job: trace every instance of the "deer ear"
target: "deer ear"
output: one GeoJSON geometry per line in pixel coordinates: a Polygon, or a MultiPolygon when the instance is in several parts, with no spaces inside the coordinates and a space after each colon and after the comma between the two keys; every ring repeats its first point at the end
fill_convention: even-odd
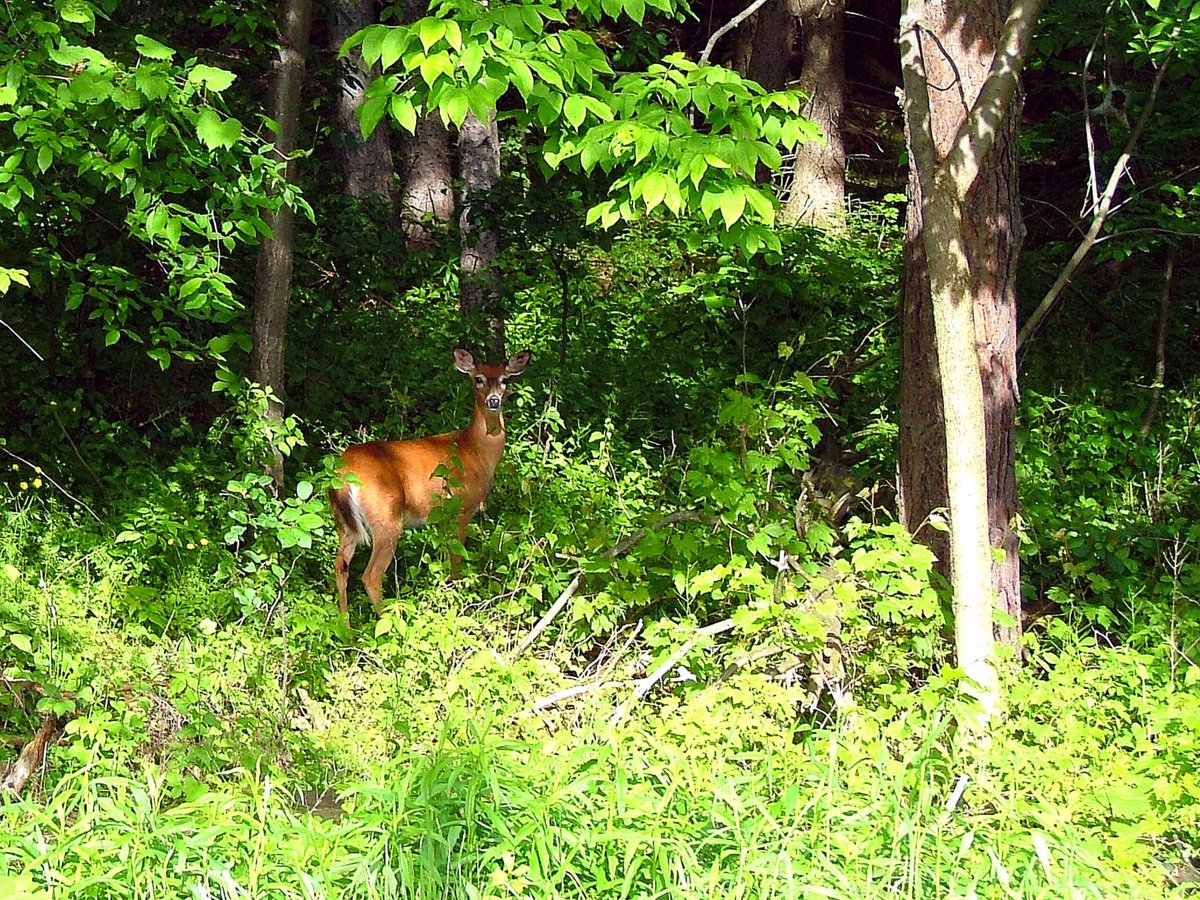
{"type": "Polygon", "coordinates": [[[528,350],[523,350],[509,359],[506,365],[505,371],[508,376],[516,376],[525,370],[531,359],[531,352],[528,350]]]}
{"type": "Polygon", "coordinates": [[[473,375],[476,370],[476,365],[472,354],[469,351],[459,348],[454,350],[454,359],[455,367],[461,372],[468,375],[473,375]]]}

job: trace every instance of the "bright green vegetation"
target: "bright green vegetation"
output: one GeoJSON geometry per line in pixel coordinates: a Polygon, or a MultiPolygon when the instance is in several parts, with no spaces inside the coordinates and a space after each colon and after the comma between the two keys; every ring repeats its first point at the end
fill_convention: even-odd
{"type": "MultiPolygon", "coordinates": [[[[846,229],[828,234],[778,225],[770,191],[747,180],[812,129],[788,115],[798,100],[682,60],[650,70],[685,29],[681,4],[582,0],[554,6],[458,3],[504,39],[470,42],[438,20],[362,38],[392,79],[365,107],[374,120],[414,121],[420,107],[443,109],[452,123],[504,96],[504,180],[493,194],[508,345],[535,355],[506,404],[509,444],[489,500],[469,531],[464,580],[448,583],[449,531],[438,524],[404,536],[380,621],[353,580],[350,627],[338,620],[332,586],[334,538],[325,499],[334,454],[353,441],[444,432],[467,421],[469,388],[450,360],[461,333],[456,235],[411,253],[388,215],[338,192],[327,95],[306,106],[305,168],[294,196],[257,131],[273,26],[256,7],[17,1],[0,31],[0,581],[0,765],[52,715],[62,732],[20,797],[0,796],[0,898],[869,898],[1147,898],[1195,896],[1200,857],[1200,371],[1195,362],[1195,77],[1171,69],[1140,159],[1145,166],[1102,245],[1023,355],[1017,450],[1027,625],[1021,662],[1002,660],[1004,708],[984,742],[965,741],[962,680],[950,657],[949,596],[930,553],[896,523],[897,297],[903,272],[898,129],[880,124],[878,171],[863,175],[846,229]],[[300,212],[290,313],[286,420],[268,424],[263,390],[246,385],[249,307],[263,218],[285,198],[300,212]],[[1145,428],[1166,240],[1179,247],[1157,413],[1145,428]],[[287,489],[276,497],[262,462],[275,448],[287,456],[287,489]],[[566,593],[563,609],[530,641],[537,620],[566,593]]],[[[1076,245],[1058,210],[1078,205],[1079,129],[1047,96],[1071,92],[1096,24],[1092,5],[1060,2],[1047,19],[1030,85],[1024,305],[1036,303],[1076,245]]],[[[1156,65],[1195,58],[1195,9],[1159,2],[1115,5],[1106,39],[1125,58],[1131,103],[1140,109],[1156,65]]],[[[329,91],[331,55],[310,76],[329,91]]]]}
{"type": "MultiPolygon", "coordinates": [[[[353,632],[339,628],[329,586],[332,540],[319,489],[275,502],[253,480],[230,483],[239,431],[171,425],[171,440],[131,452],[128,435],[95,432],[84,449],[118,509],[118,540],[19,464],[4,477],[3,611],[6,677],[45,685],[38,707],[71,715],[38,793],[0,809],[5,896],[140,897],[855,897],[1168,896],[1166,872],[1200,817],[1194,560],[1195,456],[1187,447],[1189,401],[1172,395],[1156,443],[1145,443],[1122,410],[1078,395],[1068,403],[1026,391],[1023,470],[1034,574],[1067,612],[1030,629],[1026,665],[1007,682],[1008,712],[979,758],[957,749],[955,671],[946,666],[943,603],[930,581],[930,562],[868,498],[835,521],[808,492],[819,429],[836,409],[844,442],[860,447],[863,465],[846,483],[888,466],[890,420],[881,412],[895,366],[886,331],[871,336],[863,365],[834,392],[825,371],[864,315],[888,298],[896,270],[874,247],[896,247],[893,234],[864,222],[857,238],[789,237],[781,265],[739,263],[719,251],[663,255],[672,235],[647,231],[578,257],[576,289],[589,300],[561,367],[545,289],[532,283],[510,325],[511,340],[534,347],[536,362],[509,409],[510,445],[486,513],[472,529],[467,580],[449,587],[436,529],[405,536],[394,611],[375,627],[361,589],[352,595],[353,632]],[[515,647],[579,568],[585,585],[531,648],[515,647]],[[298,793],[329,787],[341,795],[340,818],[299,812],[298,793]],[[697,514],[647,533],[615,560],[606,551],[637,530],[681,508],[697,514]],[[820,292],[779,277],[785,265],[820,273],[820,292]],[[638,683],[673,656],[677,664],[641,698],[638,683]],[[696,640],[696,628],[728,617],[733,630],[696,640]],[[1174,460],[1154,482],[1137,482],[1160,458],[1174,460]],[[796,562],[780,574],[772,562],[781,547],[796,562]]],[[[404,317],[330,310],[312,324],[308,404],[328,410],[328,446],[340,446],[351,405],[388,416],[387,433],[446,427],[464,417],[465,393],[438,340],[440,307],[415,296],[404,317]],[[368,337],[414,350],[359,372],[355,348],[368,337]]],[[[8,723],[33,731],[37,717],[9,691],[1,702],[8,723]]],[[[298,450],[314,474],[324,450],[298,450]]]]}

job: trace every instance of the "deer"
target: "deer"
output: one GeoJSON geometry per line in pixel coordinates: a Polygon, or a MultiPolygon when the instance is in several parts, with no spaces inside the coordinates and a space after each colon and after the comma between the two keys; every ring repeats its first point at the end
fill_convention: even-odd
{"type": "MultiPolygon", "coordinates": [[[[457,534],[460,547],[470,521],[490,491],[506,438],[502,408],[510,380],[525,371],[532,354],[525,349],[501,364],[479,364],[472,353],[462,348],[454,350],[454,368],[471,378],[473,387],[473,410],[469,425],[458,431],[404,440],[381,441],[351,445],[341,455],[335,467],[342,482],[328,491],[338,537],[338,548],[334,566],[337,596],[342,618],[348,617],[347,587],[350,565],[359,544],[370,543],[373,549],[361,580],[378,616],[383,616],[382,583],[404,528],[424,525],[433,509],[451,497],[458,499],[457,534]]],[[[457,578],[461,558],[452,551],[450,578],[457,578]]]]}

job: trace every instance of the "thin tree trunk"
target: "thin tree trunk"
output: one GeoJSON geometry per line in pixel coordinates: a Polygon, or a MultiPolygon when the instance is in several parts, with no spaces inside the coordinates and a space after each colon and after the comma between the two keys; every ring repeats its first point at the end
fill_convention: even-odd
{"type": "Polygon", "coordinates": [[[1141,433],[1144,438],[1149,435],[1159,403],[1165,377],[1166,363],[1166,338],[1170,316],[1170,305],[1173,274],[1177,253],[1177,246],[1169,245],[1162,286],[1156,330],[1155,353],[1155,370],[1150,399],[1141,421],[1141,433]]]}
{"type": "Polygon", "coordinates": [[[834,0],[809,11],[801,21],[803,61],[798,85],[808,98],[804,115],[819,124],[824,141],[799,145],[796,152],[791,191],[782,213],[783,220],[821,226],[838,223],[845,213],[845,152],[841,126],[846,97],[844,58],[844,1],[834,0]]]}
{"type": "MultiPolygon", "coordinates": [[[[394,170],[386,116],[376,127],[368,138],[363,138],[356,114],[364,99],[366,86],[376,75],[363,61],[360,48],[355,48],[346,56],[339,59],[336,96],[337,116],[340,127],[339,154],[342,162],[345,194],[357,198],[378,195],[392,201],[394,197],[394,170]]],[[[336,54],[346,39],[362,28],[375,22],[373,0],[331,0],[329,11],[329,38],[332,51],[336,54]]]]}
{"type": "MultiPolygon", "coordinates": [[[[931,511],[950,508],[949,554],[958,665],[974,682],[986,722],[998,700],[998,682],[993,664],[993,585],[997,578],[1011,579],[1018,571],[1011,517],[1006,516],[1009,493],[1015,511],[1012,415],[1015,398],[1015,308],[1012,281],[1021,235],[1014,154],[1020,68],[1042,0],[1016,0],[1006,23],[1001,1],[909,0],[902,5],[901,40],[904,69],[906,132],[911,158],[905,293],[902,303],[902,369],[900,471],[902,516],[913,531],[924,538],[931,511]],[[933,359],[942,403],[931,403],[928,385],[916,380],[928,376],[933,359]],[[992,567],[992,546],[1011,546],[1006,565],[992,567]],[[940,405],[940,417],[927,409],[940,405]]],[[[1002,635],[1014,641],[1019,622],[1019,580],[1001,584],[1000,602],[1017,604],[1017,613],[1002,635]]]]}
{"type": "MultiPolygon", "coordinates": [[[[289,296],[291,283],[294,218],[292,209],[285,205],[268,221],[272,234],[261,243],[258,257],[255,300],[251,326],[253,347],[250,360],[250,379],[273,392],[266,411],[267,419],[278,422],[283,418],[285,348],[289,296]]],[[[287,160],[286,177],[291,184],[296,180],[296,163],[293,156],[297,147],[299,109],[311,20],[311,0],[285,0],[278,61],[270,112],[278,127],[274,151],[279,158],[287,160]]],[[[279,489],[283,484],[283,458],[280,449],[274,449],[266,468],[279,489]]]]}
{"type": "Polygon", "coordinates": [[[497,359],[504,355],[502,318],[498,309],[499,281],[495,266],[499,250],[499,235],[487,206],[488,195],[500,178],[499,137],[494,113],[483,123],[472,113],[468,113],[459,134],[458,146],[462,189],[460,225],[461,261],[460,309],[470,341],[480,343],[497,359]]]}
{"type": "Polygon", "coordinates": [[[786,86],[790,78],[790,69],[796,33],[796,21],[797,9],[793,0],[770,0],[736,28],[733,34],[733,42],[731,67],[744,77],[752,79],[769,90],[779,90],[786,86]]]}

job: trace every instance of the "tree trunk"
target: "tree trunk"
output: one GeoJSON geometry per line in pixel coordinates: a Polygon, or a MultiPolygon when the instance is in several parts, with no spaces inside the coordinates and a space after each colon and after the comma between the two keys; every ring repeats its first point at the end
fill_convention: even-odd
{"type": "MultiPolygon", "coordinates": [[[[901,514],[910,530],[929,541],[928,517],[935,509],[950,508],[949,557],[959,666],[975,683],[986,721],[999,696],[993,664],[993,584],[999,584],[999,602],[1015,609],[1014,624],[1006,623],[1001,638],[1015,643],[1019,627],[1019,574],[1012,520],[1016,507],[1013,418],[1015,399],[1015,262],[1021,239],[1015,159],[1019,71],[1042,0],[1017,0],[1005,24],[1002,0],[908,0],[902,13],[901,40],[904,69],[906,134],[910,151],[910,196],[902,318],[900,475],[901,514]],[[993,566],[990,551],[995,545],[1006,549],[1005,563],[993,566]]],[[[945,541],[930,540],[945,561],[945,541]]]]}
{"type": "Polygon", "coordinates": [[[845,152],[841,126],[846,97],[844,57],[844,2],[836,0],[807,11],[802,21],[802,65],[798,86],[808,97],[804,115],[818,124],[824,137],[823,142],[802,144],[797,148],[790,194],[782,212],[783,220],[821,226],[837,223],[845,212],[845,152]]]}
{"type": "Polygon", "coordinates": [[[462,189],[460,225],[461,258],[460,308],[469,341],[488,348],[494,360],[504,356],[502,317],[498,308],[499,284],[495,263],[499,250],[499,236],[488,206],[488,194],[500,178],[500,164],[498,131],[494,113],[483,123],[472,113],[468,113],[459,134],[458,146],[462,189]]]}
{"type": "MultiPolygon", "coordinates": [[[[345,194],[357,198],[377,195],[394,200],[394,172],[387,120],[382,119],[368,138],[363,139],[356,113],[363,102],[366,86],[376,75],[363,62],[360,48],[356,48],[337,61],[338,71],[336,95],[337,117],[340,127],[339,155],[343,166],[345,194]]],[[[336,54],[346,39],[375,20],[372,0],[332,0],[329,11],[329,38],[332,51],[336,54]]]]}
{"type": "MultiPolygon", "coordinates": [[[[260,245],[257,268],[255,300],[252,315],[251,332],[253,347],[250,359],[250,378],[273,393],[266,411],[267,419],[277,422],[283,419],[284,371],[287,319],[292,269],[294,217],[292,209],[286,205],[267,220],[272,232],[260,245]]],[[[297,146],[299,108],[311,19],[311,0],[284,0],[284,19],[270,113],[279,128],[273,150],[279,158],[287,160],[286,179],[295,183],[296,165],[293,155],[297,146]]],[[[283,458],[280,450],[273,449],[267,468],[278,489],[283,486],[283,458]]]]}
{"type": "MultiPolygon", "coordinates": [[[[769,90],[779,90],[786,86],[790,78],[790,69],[795,38],[797,9],[793,0],[770,0],[763,7],[734,31],[732,57],[730,66],[742,76],[753,80],[769,90]]],[[[737,4],[739,12],[744,4],[737,4]]]]}
{"type": "MultiPolygon", "coordinates": [[[[453,219],[455,211],[453,144],[451,134],[436,113],[419,118],[414,135],[401,134],[402,167],[401,212],[404,231],[410,248],[430,246],[437,229],[428,226],[447,226],[453,219]]],[[[428,0],[407,0],[405,18],[409,24],[424,16],[428,8],[428,0]]]]}
{"type": "Polygon", "coordinates": [[[452,221],[455,213],[455,199],[453,185],[453,152],[451,134],[437,115],[433,114],[418,119],[415,135],[402,137],[403,164],[401,201],[404,230],[410,247],[429,246],[437,229],[428,227],[430,222],[443,226],[452,221]]]}

